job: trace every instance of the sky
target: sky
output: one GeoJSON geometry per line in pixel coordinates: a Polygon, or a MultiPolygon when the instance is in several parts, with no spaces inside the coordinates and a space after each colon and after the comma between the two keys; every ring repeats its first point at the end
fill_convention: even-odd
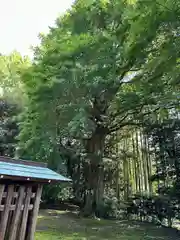
{"type": "Polygon", "coordinates": [[[36,46],[39,42],[38,35],[40,32],[47,33],[49,26],[53,26],[55,21],[58,16],[66,11],[72,4],[73,0],[0,0],[0,32],[1,30],[0,39],[0,53],[4,54],[8,54],[14,50],[16,50],[23,55],[32,55],[32,51],[30,50],[30,46],[36,46]]]}

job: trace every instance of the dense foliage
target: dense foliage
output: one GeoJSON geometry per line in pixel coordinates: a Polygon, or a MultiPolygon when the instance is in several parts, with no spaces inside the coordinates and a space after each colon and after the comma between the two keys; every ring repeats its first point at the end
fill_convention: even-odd
{"type": "Polygon", "coordinates": [[[25,96],[23,84],[21,77],[22,72],[28,67],[30,66],[30,62],[27,58],[23,58],[18,52],[14,52],[9,55],[0,55],[0,155],[5,155],[13,157],[16,155],[17,141],[17,136],[19,132],[18,127],[18,117],[22,110],[23,106],[25,102],[25,96]]]}
{"type": "Polygon", "coordinates": [[[16,150],[17,142],[16,138],[18,134],[18,128],[17,124],[16,117],[18,113],[18,110],[16,105],[12,103],[5,99],[0,99],[0,155],[3,156],[7,156],[14,157],[16,150]]]}
{"type": "MultiPolygon", "coordinates": [[[[95,1],[77,0],[69,11],[63,16],[57,19],[55,28],[51,28],[48,35],[41,35],[41,45],[35,49],[35,55],[33,63],[26,70],[27,64],[21,66],[20,76],[20,88],[23,93],[23,109],[18,120],[20,125],[20,133],[18,137],[18,149],[17,154],[24,158],[47,162],[51,168],[68,175],[73,179],[72,190],[75,201],[79,204],[84,215],[88,216],[94,213],[98,216],[118,216],[124,214],[129,216],[133,213],[139,216],[155,218],[162,222],[165,217],[171,225],[171,219],[176,215],[179,204],[180,171],[179,160],[179,77],[180,73],[179,64],[179,26],[180,8],[178,0],[135,1],[103,0],[95,1]],[[167,209],[162,218],[159,213],[158,209],[167,209]],[[162,205],[157,208],[159,201],[162,205]],[[169,202],[173,203],[171,208],[169,202]]],[[[57,200],[57,196],[61,196],[59,187],[45,189],[44,198],[52,202],[52,197],[57,200]]]]}

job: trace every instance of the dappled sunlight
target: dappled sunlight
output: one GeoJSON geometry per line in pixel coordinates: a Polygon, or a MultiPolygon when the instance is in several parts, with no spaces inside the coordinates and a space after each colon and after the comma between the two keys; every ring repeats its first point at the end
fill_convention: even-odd
{"type": "MultiPolygon", "coordinates": [[[[29,235],[32,240],[36,229],[36,240],[89,240],[180,240],[178,229],[180,229],[180,61],[180,23],[180,0],[112,0],[62,0],[58,2],[72,3],[72,7],[61,16],[57,16],[54,27],[49,27],[48,34],[39,33],[40,44],[33,49],[34,53],[33,61],[27,57],[23,57],[16,51],[8,55],[0,54],[0,157],[2,162],[0,177],[1,181],[0,192],[0,231],[2,240],[13,237],[22,240],[29,235]],[[31,160],[23,166],[24,161],[18,163],[17,158],[31,160]],[[26,190],[18,187],[28,181],[26,190]],[[38,211],[40,202],[43,210],[38,211]],[[5,158],[12,158],[7,164],[5,158]],[[19,186],[14,188],[12,182],[19,186]]],[[[47,16],[51,16],[51,9],[47,9],[47,16]]],[[[45,9],[47,0],[40,7],[45,9]]],[[[29,3],[33,6],[36,11],[38,7],[29,3]]],[[[26,26],[28,32],[32,30],[26,26]]],[[[14,37],[8,40],[14,41],[14,37]]]]}
{"type": "Polygon", "coordinates": [[[146,223],[131,221],[124,221],[102,220],[98,221],[92,218],[86,219],[79,217],[75,214],[67,211],[45,210],[41,210],[38,220],[38,224],[36,236],[35,240],[56,240],[60,239],[67,240],[156,240],[175,240],[179,239],[178,234],[172,229],[162,228],[162,227],[146,223]]]}

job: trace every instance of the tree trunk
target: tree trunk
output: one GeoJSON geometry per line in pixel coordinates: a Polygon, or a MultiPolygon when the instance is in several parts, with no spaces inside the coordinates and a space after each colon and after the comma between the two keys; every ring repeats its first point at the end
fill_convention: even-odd
{"type": "Polygon", "coordinates": [[[148,186],[148,180],[147,165],[147,160],[145,152],[146,145],[145,144],[145,138],[143,133],[141,129],[141,144],[142,160],[143,166],[144,182],[144,189],[146,192],[147,193],[149,191],[148,186]]]}
{"type": "Polygon", "coordinates": [[[147,167],[148,181],[149,187],[149,191],[152,195],[152,180],[151,182],[150,178],[152,175],[152,165],[151,167],[152,162],[151,162],[152,160],[151,159],[150,148],[148,138],[149,137],[145,136],[146,151],[147,163],[147,167]]]}
{"type": "Polygon", "coordinates": [[[104,193],[104,172],[103,157],[105,141],[105,135],[102,130],[98,129],[97,129],[95,133],[93,134],[92,138],[87,141],[86,142],[85,146],[87,154],[87,160],[86,160],[84,173],[86,184],[85,205],[84,203],[83,215],[86,216],[93,216],[94,214],[99,215],[100,213],[100,209],[103,203],[104,193]]]}
{"type": "Polygon", "coordinates": [[[141,192],[141,186],[142,188],[141,183],[141,176],[140,163],[139,148],[138,136],[138,132],[136,128],[135,136],[136,146],[136,155],[137,169],[138,186],[138,190],[140,194],[141,192]]]}
{"type": "Polygon", "coordinates": [[[133,154],[133,160],[132,158],[133,162],[134,175],[135,179],[135,185],[134,192],[137,193],[138,189],[138,179],[137,170],[136,157],[135,144],[134,135],[134,131],[132,134],[132,140],[133,154]]]}
{"type": "Polygon", "coordinates": [[[129,196],[129,164],[128,160],[126,156],[127,148],[127,139],[125,139],[124,142],[124,149],[123,149],[125,153],[123,159],[123,173],[124,177],[123,175],[124,179],[124,200],[127,201],[129,196]]]}
{"type": "Polygon", "coordinates": [[[116,141],[115,148],[117,161],[116,180],[115,178],[116,186],[116,196],[119,202],[120,200],[120,195],[121,191],[120,186],[121,188],[120,175],[121,166],[120,168],[119,150],[119,146],[118,135],[118,130],[116,133],[116,141]]]}

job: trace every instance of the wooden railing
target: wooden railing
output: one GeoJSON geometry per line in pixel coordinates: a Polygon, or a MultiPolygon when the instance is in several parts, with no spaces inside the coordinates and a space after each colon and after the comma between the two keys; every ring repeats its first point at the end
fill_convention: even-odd
{"type": "Polygon", "coordinates": [[[34,235],[36,227],[36,223],[38,214],[40,201],[42,190],[42,185],[22,185],[12,184],[8,185],[2,184],[0,186],[0,240],[34,240],[34,235]]]}

